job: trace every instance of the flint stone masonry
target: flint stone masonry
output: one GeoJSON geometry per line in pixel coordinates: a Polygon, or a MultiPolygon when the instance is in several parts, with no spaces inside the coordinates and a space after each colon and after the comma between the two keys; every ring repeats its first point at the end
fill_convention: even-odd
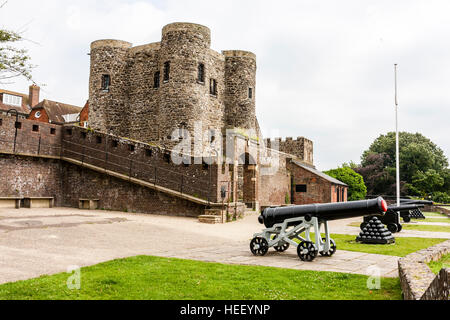
{"type": "Polygon", "coordinates": [[[449,269],[442,269],[437,277],[428,267],[427,263],[438,260],[444,255],[450,253],[450,239],[444,242],[431,247],[411,254],[398,260],[400,282],[404,298],[406,300],[448,300],[449,296],[449,269]]]}
{"type": "Polygon", "coordinates": [[[90,118],[88,123],[94,129],[146,142],[163,142],[168,147],[174,146],[171,137],[174,130],[183,128],[193,132],[195,121],[201,121],[204,129],[216,129],[220,132],[229,127],[239,127],[247,129],[256,129],[255,100],[256,56],[252,53],[244,51],[225,51],[221,54],[210,49],[211,38],[209,28],[197,24],[187,23],[172,23],[163,28],[161,42],[134,47],[126,41],[114,40],[96,40],[91,45],[91,63],[89,89],[90,118]],[[101,79],[104,74],[110,75],[111,81],[109,90],[101,90],[101,79]],[[204,83],[198,80],[199,63],[204,65],[205,75],[204,83]],[[170,73],[168,81],[164,81],[164,66],[166,62],[170,63],[170,73]],[[217,95],[210,94],[210,83],[214,79],[217,84],[217,95]],[[159,87],[154,87],[154,79],[156,72],[160,72],[159,87]],[[251,87],[253,97],[249,99],[248,92],[251,87]]]}

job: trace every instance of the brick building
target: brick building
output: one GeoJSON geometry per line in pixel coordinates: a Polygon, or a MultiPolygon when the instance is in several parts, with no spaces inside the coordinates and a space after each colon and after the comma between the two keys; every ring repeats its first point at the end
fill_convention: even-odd
{"type": "Polygon", "coordinates": [[[79,122],[79,118],[82,108],[75,106],[45,99],[33,107],[28,117],[31,120],[42,122],[57,124],[61,124],[74,123],[79,122]]]}

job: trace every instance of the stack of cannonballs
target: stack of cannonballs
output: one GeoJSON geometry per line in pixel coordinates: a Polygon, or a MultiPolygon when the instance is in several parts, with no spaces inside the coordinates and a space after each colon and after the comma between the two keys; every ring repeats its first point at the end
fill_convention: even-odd
{"type": "Polygon", "coordinates": [[[415,209],[410,211],[410,218],[415,219],[426,219],[426,218],[420,209],[415,209]]]}
{"type": "Polygon", "coordinates": [[[370,244],[385,244],[394,243],[395,239],[390,231],[386,229],[384,225],[377,217],[374,217],[365,225],[360,234],[356,239],[357,242],[365,243],[370,244]]]}

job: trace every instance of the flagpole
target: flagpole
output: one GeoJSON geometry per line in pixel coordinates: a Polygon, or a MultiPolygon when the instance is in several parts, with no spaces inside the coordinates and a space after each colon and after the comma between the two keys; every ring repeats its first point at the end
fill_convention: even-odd
{"type": "Polygon", "coordinates": [[[397,64],[394,65],[395,79],[395,110],[396,132],[396,190],[397,202],[397,206],[400,206],[400,175],[399,154],[399,142],[398,121],[398,110],[397,79],[397,64]]]}

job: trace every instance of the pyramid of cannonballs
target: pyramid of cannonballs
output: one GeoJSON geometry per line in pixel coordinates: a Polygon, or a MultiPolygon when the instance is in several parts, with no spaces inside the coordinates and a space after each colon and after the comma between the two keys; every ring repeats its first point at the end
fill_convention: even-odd
{"type": "Polygon", "coordinates": [[[420,209],[415,209],[410,211],[410,218],[413,219],[426,219],[426,218],[420,209]]]}
{"type": "Polygon", "coordinates": [[[356,239],[357,242],[365,243],[370,244],[385,244],[394,243],[395,239],[391,232],[385,228],[384,224],[376,217],[373,217],[365,226],[360,234],[356,239]]]}

